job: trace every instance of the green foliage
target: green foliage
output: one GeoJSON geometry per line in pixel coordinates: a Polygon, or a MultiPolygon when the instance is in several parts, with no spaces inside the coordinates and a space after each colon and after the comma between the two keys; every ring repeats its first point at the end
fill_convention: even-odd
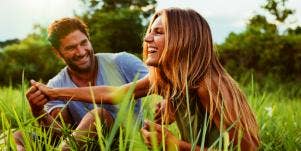
{"type": "Polygon", "coordinates": [[[142,20],[140,16],[140,12],[137,10],[132,10],[128,8],[122,8],[117,11],[111,11],[97,10],[89,19],[85,19],[89,26],[90,30],[91,41],[94,49],[97,52],[113,52],[128,51],[132,53],[141,53],[142,47],[141,48],[142,39],[142,35],[144,31],[144,27],[142,24],[142,20]]]}
{"type": "Polygon", "coordinates": [[[8,39],[10,40],[0,41],[0,48],[4,48],[6,46],[11,45],[17,43],[21,42],[20,41],[19,39],[8,39]]]}
{"type": "Polygon", "coordinates": [[[141,54],[142,46],[142,40],[144,32],[146,19],[154,12],[156,1],[154,0],[118,0],[114,1],[108,0],[98,1],[96,0],[92,1],[82,0],[85,4],[90,6],[87,10],[87,12],[82,16],[83,20],[87,23],[90,29],[91,41],[96,52],[116,52],[127,51],[133,53],[137,53],[141,54]]]}
{"type": "Polygon", "coordinates": [[[234,75],[241,75],[239,74],[248,71],[246,70],[253,71],[256,75],[256,77],[261,78],[269,74],[273,74],[274,76],[283,80],[300,80],[301,74],[301,64],[300,66],[301,58],[301,34],[280,35],[272,29],[266,31],[263,27],[258,28],[251,25],[245,32],[239,34],[231,33],[226,40],[225,43],[219,46],[221,60],[230,73],[234,75]]]}
{"type": "MultiPolygon", "coordinates": [[[[240,74],[249,71],[253,72],[256,78],[262,79],[264,77],[270,74],[280,81],[284,81],[301,80],[301,64],[300,66],[301,58],[301,38],[300,25],[295,29],[288,28],[283,34],[279,33],[277,25],[273,23],[268,22],[265,16],[259,15],[255,15],[250,20],[245,30],[240,33],[230,33],[223,44],[218,45],[221,61],[232,75],[240,76],[240,74]]],[[[267,4],[263,7],[273,7],[273,10],[282,12],[277,8],[278,7],[268,3],[276,2],[273,0],[268,0],[267,4]]],[[[280,17],[283,23],[289,14],[286,16],[280,17]]],[[[270,12],[275,15],[274,11],[270,12]]]]}
{"type": "Polygon", "coordinates": [[[275,19],[280,22],[284,22],[287,18],[290,15],[294,13],[294,10],[288,8],[287,9],[285,5],[288,0],[267,0],[267,3],[263,6],[261,7],[263,8],[273,15],[274,17],[275,15],[275,19]]]}
{"type": "MultiPolygon", "coordinates": [[[[243,88],[247,95],[247,97],[256,116],[257,121],[259,125],[261,142],[260,150],[271,150],[275,151],[290,150],[301,150],[301,132],[300,134],[301,124],[301,112],[297,109],[301,106],[300,97],[291,96],[291,91],[301,92],[298,85],[293,86],[284,84],[280,85],[269,81],[262,87],[246,74],[242,79],[243,88]],[[266,89],[267,88],[273,87],[276,89],[272,90],[266,89]]],[[[51,136],[37,126],[36,119],[32,117],[27,102],[23,105],[22,101],[27,101],[22,99],[22,93],[27,88],[23,87],[14,90],[11,86],[4,88],[0,88],[0,144],[0,150],[7,150],[10,148],[16,150],[14,141],[12,139],[12,133],[17,129],[22,130],[26,136],[26,150],[41,150],[42,145],[46,145],[46,150],[53,150],[55,147],[50,145],[51,136]],[[31,136],[31,131],[43,138],[43,140],[39,142],[30,140],[31,136]],[[24,110],[27,113],[25,118],[23,118],[23,114],[24,110]]],[[[148,150],[141,138],[139,131],[139,121],[133,120],[133,103],[132,105],[133,100],[128,95],[124,99],[121,106],[114,127],[120,129],[120,139],[118,144],[116,145],[121,151],[126,150],[148,150]]],[[[143,99],[143,110],[145,118],[152,120],[154,115],[155,105],[161,98],[157,96],[149,96],[143,99]]],[[[104,137],[103,132],[97,131],[98,136],[102,139],[101,143],[105,145],[110,144],[110,137],[104,137]]],[[[66,133],[64,137],[72,141],[70,132],[74,131],[62,126],[62,131],[66,133]]],[[[167,127],[178,137],[180,136],[175,123],[167,127]]],[[[102,127],[101,122],[98,122],[97,126],[99,131],[102,127]]],[[[105,146],[105,150],[110,149],[105,146]]],[[[58,141],[62,143],[62,139],[58,141]]],[[[224,132],[222,135],[225,136],[224,132]]]]}
{"type": "MultiPolygon", "coordinates": [[[[26,99],[23,100],[23,98],[21,98],[26,96],[22,96],[21,88],[16,89],[12,87],[7,87],[5,88],[0,88],[0,102],[1,114],[4,114],[9,120],[11,128],[12,127],[17,127],[17,123],[15,118],[14,117],[14,112],[16,111],[18,115],[19,115],[21,119],[25,119],[23,117],[23,113],[26,113],[26,117],[28,117],[30,116],[30,112],[28,104],[26,99]]],[[[3,121],[0,121],[0,125],[4,125],[3,121]]]]}
{"type": "MultiPolygon", "coordinates": [[[[114,52],[127,51],[136,54],[141,54],[142,46],[142,39],[145,27],[145,19],[151,15],[154,11],[156,2],[155,0],[126,0],[109,1],[111,0],[98,1],[82,0],[85,4],[89,4],[87,11],[82,17],[85,22],[89,25],[91,37],[91,41],[95,52],[114,52]]],[[[24,39],[19,41],[17,40],[11,40],[0,43],[0,70],[1,74],[0,79],[0,84],[7,85],[12,84],[16,85],[21,83],[21,75],[24,69],[25,74],[28,79],[40,79],[46,81],[53,77],[63,66],[63,63],[56,58],[47,40],[47,33],[45,28],[35,25],[36,31],[29,35],[24,39]]]]}
{"type": "Polygon", "coordinates": [[[145,18],[149,17],[154,11],[155,10],[156,0],[113,0],[115,1],[109,0],[81,0],[84,4],[89,6],[87,9],[87,14],[93,14],[95,9],[96,10],[111,11],[113,11],[111,10],[117,11],[122,8],[138,9],[143,16],[145,18]]]}
{"type": "Polygon", "coordinates": [[[13,84],[20,84],[23,70],[24,70],[26,77],[36,79],[41,79],[45,81],[52,77],[62,68],[62,64],[56,57],[52,51],[51,48],[46,39],[46,33],[45,29],[36,26],[37,30],[35,33],[29,35],[19,43],[7,46],[3,50],[0,54],[0,72],[1,70],[0,83],[8,85],[13,80],[13,84]]]}
{"type": "Polygon", "coordinates": [[[301,113],[298,108],[301,106],[301,95],[300,84],[295,84],[291,83],[285,84],[277,84],[271,79],[266,79],[265,84],[263,85],[253,81],[252,79],[248,78],[250,76],[245,76],[245,83],[243,87],[247,95],[250,104],[253,110],[256,114],[256,118],[259,126],[261,143],[260,150],[269,151],[296,150],[301,150],[301,133],[299,130],[301,127],[301,113]],[[294,95],[291,93],[294,92],[294,95]]]}

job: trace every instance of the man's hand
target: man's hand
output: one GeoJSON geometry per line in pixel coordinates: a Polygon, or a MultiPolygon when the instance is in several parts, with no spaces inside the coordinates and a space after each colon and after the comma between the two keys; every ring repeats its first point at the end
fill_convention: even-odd
{"type": "Polygon", "coordinates": [[[56,99],[53,94],[51,90],[53,89],[51,87],[47,87],[45,84],[38,82],[37,82],[33,80],[30,81],[32,86],[35,86],[39,90],[47,97],[48,101],[56,99]]]}
{"type": "Polygon", "coordinates": [[[44,113],[43,110],[44,106],[48,101],[48,100],[44,94],[35,86],[31,86],[29,90],[27,91],[26,95],[27,99],[29,102],[31,109],[32,112],[35,117],[37,117],[44,113]]]}
{"type": "Polygon", "coordinates": [[[150,121],[145,121],[144,126],[141,130],[140,129],[145,144],[149,147],[147,148],[152,148],[154,145],[159,146],[163,141],[165,144],[166,150],[176,150],[176,147],[177,149],[179,143],[179,139],[174,136],[170,131],[160,125],[155,123],[151,123],[150,121]],[[156,143],[158,144],[153,144],[156,143]]]}
{"type": "Polygon", "coordinates": [[[166,100],[162,100],[162,101],[157,104],[156,103],[155,115],[154,119],[155,123],[160,124],[162,124],[162,120],[163,122],[163,124],[169,124],[173,123],[175,120],[175,112],[173,108],[170,103],[166,100]]]}

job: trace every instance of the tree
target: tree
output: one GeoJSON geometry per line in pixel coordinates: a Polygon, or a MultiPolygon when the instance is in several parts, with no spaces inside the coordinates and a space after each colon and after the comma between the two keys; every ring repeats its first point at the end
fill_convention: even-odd
{"type": "Polygon", "coordinates": [[[294,14],[295,10],[287,8],[286,7],[286,2],[289,0],[267,0],[267,3],[261,7],[263,8],[269,12],[270,14],[274,16],[276,20],[280,22],[284,22],[290,15],[294,14]]]}
{"type": "Polygon", "coordinates": [[[0,83],[6,85],[11,83],[16,84],[20,84],[21,82],[22,74],[23,70],[25,72],[25,76],[27,80],[32,79],[40,79],[46,81],[55,75],[62,67],[63,63],[59,61],[51,50],[50,45],[47,41],[46,36],[47,34],[46,29],[39,26],[35,26],[36,31],[34,33],[30,34],[24,39],[20,41],[20,43],[13,44],[6,47],[3,50],[0,54],[0,70],[1,74],[0,79],[0,83]]]}
{"type": "MultiPolygon", "coordinates": [[[[295,29],[288,29],[283,33],[279,33],[278,30],[277,25],[268,21],[264,15],[254,15],[249,21],[246,27],[246,30],[238,34],[234,33],[229,34],[224,43],[218,46],[222,62],[226,67],[230,73],[238,76],[251,70],[259,80],[268,75],[281,79],[281,81],[290,80],[301,80],[301,64],[300,66],[301,58],[301,38],[300,25],[295,29]]],[[[294,11],[285,7],[280,9],[279,3],[284,7],[286,0],[280,2],[274,0],[267,0],[267,2],[263,7],[272,14],[273,14],[278,21],[285,22],[288,16],[293,14],[294,11]]]]}
{"type": "Polygon", "coordinates": [[[15,44],[20,42],[20,40],[18,39],[8,39],[10,40],[0,41],[0,48],[3,48],[9,45],[15,44]]]}
{"type": "MultiPolygon", "coordinates": [[[[133,53],[141,53],[141,49],[142,37],[144,32],[146,20],[154,10],[156,2],[155,0],[113,0],[115,1],[107,0],[100,1],[92,0],[82,0],[85,4],[89,4],[86,13],[80,16],[88,25],[90,28],[91,37],[90,37],[96,52],[100,52],[108,51],[112,52],[125,51],[129,51],[133,53]]],[[[59,61],[52,51],[48,42],[46,29],[38,25],[34,25],[35,31],[22,40],[15,40],[0,42],[1,47],[0,56],[0,83],[3,85],[7,85],[11,83],[16,84],[21,84],[22,72],[25,71],[25,76],[27,80],[32,79],[40,79],[46,82],[58,72],[64,65],[61,61],[59,61]]]]}
{"type": "Polygon", "coordinates": [[[83,20],[87,23],[90,29],[91,41],[96,52],[114,52],[127,51],[140,54],[142,49],[142,40],[145,28],[145,24],[143,24],[150,15],[154,12],[156,1],[154,0],[109,0],[97,1],[95,0],[91,1],[83,0],[84,3],[89,6],[86,13],[82,16],[83,20]]]}
{"type": "Polygon", "coordinates": [[[118,9],[124,8],[137,9],[143,16],[145,18],[149,17],[154,11],[155,10],[156,0],[101,0],[103,1],[97,0],[81,0],[86,6],[90,6],[87,9],[87,14],[93,14],[95,10],[111,11],[113,10],[118,11],[118,9]]]}

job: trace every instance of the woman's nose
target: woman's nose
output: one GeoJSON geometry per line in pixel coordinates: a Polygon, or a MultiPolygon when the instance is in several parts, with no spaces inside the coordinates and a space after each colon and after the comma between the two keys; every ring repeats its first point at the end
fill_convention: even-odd
{"type": "Polygon", "coordinates": [[[153,36],[150,34],[148,34],[144,37],[144,41],[147,42],[151,42],[153,40],[153,36]]]}

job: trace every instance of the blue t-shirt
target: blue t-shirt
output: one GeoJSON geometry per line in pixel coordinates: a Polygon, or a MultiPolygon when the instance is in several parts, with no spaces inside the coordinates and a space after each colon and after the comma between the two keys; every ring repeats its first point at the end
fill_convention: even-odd
{"type": "MultiPolygon", "coordinates": [[[[116,86],[132,82],[137,73],[139,75],[138,79],[143,78],[149,72],[145,66],[142,61],[135,56],[131,54],[124,52],[120,53],[101,53],[95,54],[98,64],[98,70],[96,82],[96,85],[114,85],[116,86]]],[[[67,105],[67,101],[59,100],[54,100],[48,102],[45,106],[45,110],[49,113],[54,109],[59,107],[60,108],[67,106],[74,122],[78,124],[86,113],[94,108],[93,103],[88,103],[77,101],[70,101],[67,105]]],[[[49,80],[47,86],[52,87],[77,87],[73,82],[70,77],[67,71],[67,67],[65,67],[53,78],[49,80]]],[[[115,118],[118,111],[118,105],[102,104],[102,107],[111,113],[112,117],[115,118]]],[[[137,115],[141,106],[141,100],[138,100],[135,105],[134,111],[137,115]]]]}

